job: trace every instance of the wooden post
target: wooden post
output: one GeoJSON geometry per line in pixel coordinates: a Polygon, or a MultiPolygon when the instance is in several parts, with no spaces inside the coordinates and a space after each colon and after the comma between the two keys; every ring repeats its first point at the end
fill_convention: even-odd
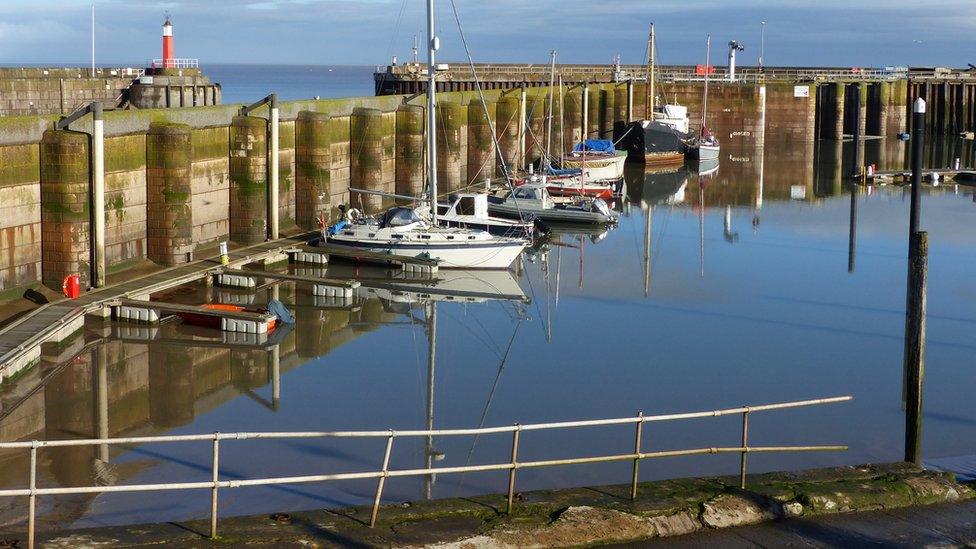
{"type": "Polygon", "coordinates": [[[905,461],[921,466],[922,401],[923,395],[925,341],[927,298],[927,272],[928,238],[926,232],[917,232],[911,235],[909,257],[909,278],[907,301],[905,339],[906,413],[905,461]]]}
{"type": "Polygon", "coordinates": [[[911,181],[910,223],[909,234],[910,238],[918,231],[920,202],[920,191],[923,166],[925,129],[926,100],[919,98],[913,103],[912,131],[911,142],[912,140],[911,161],[912,172],[911,181]]]}

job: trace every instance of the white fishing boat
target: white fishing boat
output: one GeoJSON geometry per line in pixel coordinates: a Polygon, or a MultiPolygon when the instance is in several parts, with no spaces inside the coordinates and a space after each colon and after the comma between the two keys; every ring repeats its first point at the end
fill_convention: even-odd
{"type": "Polygon", "coordinates": [[[440,224],[436,205],[437,191],[437,148],[435,132],[430,130],[437,127],[436,82],[437,65],[435,59],[439,41],[435,34],[433,0],[427,0],[428,62],[427,123],[427,153],[430,205],[422,204],[416,208],[394,207],[375,217],[358,216],[355,210],[349,210],[344,218],[324,231],[322,241],[328,245],[392,256],[429,258],[437,260],[441,268],[486,269],[508,269],[529,243],[524,239],[496,236],[487,231],[460,227],[445,227],[440,224]]]}
{"type": "Polygon", "coordinates": [[[624,166],[627,159],[627,152],[616,149],[612,140],[588,139],[574,146],[573,150],[562,160],[562,167],[566,169],[573,169],[580,170],[583,178],[590,181],[616,182],[622,179],[624,174],[624,166]]]}

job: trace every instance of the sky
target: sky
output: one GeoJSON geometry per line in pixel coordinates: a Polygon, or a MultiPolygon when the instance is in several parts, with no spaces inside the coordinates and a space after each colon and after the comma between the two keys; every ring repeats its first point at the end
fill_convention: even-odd
{"type": "MultiPolygon", "coordinates": [[[[734,39],[746,45],[738,64],[755,65],[759,56],[761,20],[766,22],[764,64],[772,66],[963,66],[976,60],[976,0],[460,0],[454,0],[475,62],[546,63],[553,48],[563,63],[610,63],[616,54],[625,63],[641,63],[645,55],[648,22],[656,24],[659,62],[667,64],[703,63],[705,34],[713,35],[713,64],[724,64],[727,41],[734,39]]],[[[199,58],[201,63],[241,63],[387,65],[393,55],[408,60],[414,34],[423,40],[425,3],[421,0],[171,0],[0,0],[0,64],[84,65],[90,63],[90,9],[94,2],[96,15],[96,63],[103,66],[144,65],[147,60],[160,57],[161,25],[168,12],[174,24],[176,57],[199,58]]],[[[465,60],[450,0],[436,1],[442,61],[465,60]]]]}

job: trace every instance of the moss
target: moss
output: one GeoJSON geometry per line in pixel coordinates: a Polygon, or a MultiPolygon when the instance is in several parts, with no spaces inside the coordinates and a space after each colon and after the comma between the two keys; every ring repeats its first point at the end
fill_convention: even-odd
{"type": "Polygon", "coordinates": [[[40,149],[38,144],[24,144],[18,145],[0,146],[0,186],[6,186],[17,185],[39,181],[40,175],[40,149]]]}
{"type": "Polygon", "coordinates": [[[162,193],[165,204],[184,204],[188,203],[190,196],[190,192],[181,192],[163,188],[162,193]]]}
{"type": "Polygon", "coordinates": [[[202,160],[218,158],[226,158],[229,146],[229,130],[227,126],[214,128],[194,129],[191,133],[191,147],[193,160],[202,160]]]}

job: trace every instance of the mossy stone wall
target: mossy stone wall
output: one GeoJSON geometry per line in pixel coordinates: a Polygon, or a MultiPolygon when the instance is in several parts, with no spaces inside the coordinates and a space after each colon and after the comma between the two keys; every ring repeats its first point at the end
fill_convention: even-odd
{"type": "Polygon", "coordinates": [[[41,226],[39,145],[35,144],[0,146],[0,257],[5,258],[0,264],[0,291],[37,282],[41,279],[41,226]]]}
{"type": "Polygon", "coordinates": [[[330,189],[331,175],[331,147],[329,131],[330,115],[308,111],[300,111],[295,123],[295,163],[296,223],[301,227],[307,229],[317,229],[319,215],[329,215],[331,193],[330,189]]]}
{"type": "Polygon", "coordinates": [[[148,259],[163,265],[173,265],[185,262],[189,259],[188,254],[193,251],[192,208],[192,133],[189,126],[173,124],[152,124],[146,136],[146,164],[148,259]]]}
{"type": "Polygon", "coordinates": [[[87,135],[75,132],[48,130],[43,135],[39,150],[40,170],[42,244],[42,282],[51,289],[61,290],[63,278],[70,274],[79,274],[83,288],[88,286],[90,279],[89,251],[90,247],[89,166],[89,147],[87,135]]]}
{"type": "Polygon", "coordinates": [[[395,189],[396,193],[407,196],[420,196],[424,191],[425,179],[425,109],[421,107],[412,105],[403,105],[396,110],[396,118],[395,189]]]}
{"type": "Polygon", "coordinates": [[[484,184],[492,178],[495,171],[495,151],[492,126],[495,115],[495,102],[487,102],[488,113],[480,102],[472,102],[467,107],[468,146],[467,151],[467,184],[484,184]]]}
{"type": "Polygon", "coordinates": [[[267,234],[267,123],[263,118],[239,116],[232,121],[229,134],[230,150],[230,239],[243,244],[251,244],[265,241],[267,234]]]}

